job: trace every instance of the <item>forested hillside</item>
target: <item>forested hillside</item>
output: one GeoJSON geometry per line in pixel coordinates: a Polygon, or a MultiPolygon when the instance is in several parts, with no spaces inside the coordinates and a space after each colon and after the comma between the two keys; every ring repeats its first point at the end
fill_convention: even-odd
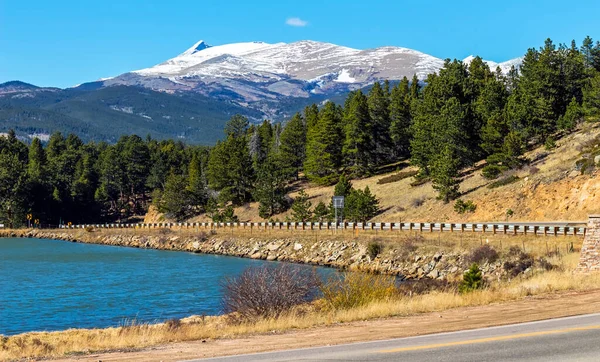
{"type": "Polygon", "coordinates": [[[133,86],[114,86],[96,89],[90,86],[61,90],[56,88],[40,88],[18,82],[11,82],[0,85],[0,130],[14,129],[19,137],[32,137],[36,135],[49,135],[56,131],[76,134],[84,141],[105,141],[114,143],[124,134],[150,135],[158,139],[181,139],[188,143],[211,145],[223,136],[223,127],[228,118],[237,113],[243,113],[250,117],[262,117],[260,112],[198,94],[169,94],[133,86]]]}
{"type": "MultiPolygon", "coordinates": [[[[597,120],[600,113],[600,43],[587,38],[579,48],[576,44],[555,46],[550,39],[540,48],[528,50],[520,70],[513,69],[507,74],[489,68],[479,57],[468,64],[447,60],[440,72],[429,76],[423,87],[414,77],[393,85],[376,83],[366,94],[359,90],[351,93],[342,106],[329,102],[321,106],[311,105],[282,125],[267,122],[252,126],[244,116],[233,116],[225,128],[226,138],[211,148],[185,145],[181,142],[144,139],[137,136],[124,136],[114,145],[103,143],[83,143],[77,136],[53,134],[45,148],[35,139],[28,148],[11,133],[0,141],[0,199],[4,223],[22,224],[27,213],[33,213],[42,223],[108,221],[143,215],[151,203],[171,218],[182,220],[205,212],[214,220],[236,220],[233,207],[254,201],[259,202],[259,215],[267,220],[290,208],[294,211],[287,217],[299,221],[331,218],[329,206],[322,202],[311,209],[307,195],[300,193],[294,202],[287,196],[295,180],[304,177],[317,186],[337,184],[334,194],[346,196],[347,200],[344,216],[347,220],[362,221],[372,218],[379,210],[377,199],[387,195],[373,195],[369,188],[354,189],[347,179],[361,178],[398,167],[408,161],[417,168],[412,183],[416,185],[431,181],[438,197],[446,202],[456,199],[465,191],[459,188],[462,170],[484,159],[483,175],[490,179],[501,177],[498,182],[508,182],[506,173],[530,162],[524,155],[526,150],[541,145],[553,150],[557,140],[572,131],[580,122],[597,120]]],[[[595,167],[593,161],[585,167],[595,167]]]]}

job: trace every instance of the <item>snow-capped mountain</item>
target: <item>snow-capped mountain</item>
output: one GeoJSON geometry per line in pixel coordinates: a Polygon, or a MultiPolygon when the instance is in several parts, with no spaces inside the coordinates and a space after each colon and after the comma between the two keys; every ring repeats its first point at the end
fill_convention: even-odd
{"type": "MultiPolygon", "coordinates": [[[[422,80],[429,74],[438,71],[443,65],[443,60],[415,50],[398,47],[385,47],[362,50],[317,41],[302,41],[291,43],[278,43],[250,42],[211,46],[201,40],[179,55],[153,67],[134,71],[112,78],[101,80],[102,85],[135,85],[169,93],[186,92],[195,92],[259,110],[269,117],[279,112],[277,103],[284,99],[292,98],[327,97],[367,86],[379,80],[399,80],[406,76],[410,78],[415,74],[422,80]]],[[[487,62],[493,70],[499,65],[506,73],[513,64],[519,65],[520,58],[502,63],[487,62]]],[[[469,56],[464,62],[474,59],[469,56]]]]}

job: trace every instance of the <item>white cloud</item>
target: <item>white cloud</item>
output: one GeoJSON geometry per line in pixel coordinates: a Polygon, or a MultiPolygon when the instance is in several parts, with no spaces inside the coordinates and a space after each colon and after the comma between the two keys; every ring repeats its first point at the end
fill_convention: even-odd
{"type": "Polygon", "coordinates": [[[308,21],[303,20],[297,17],[287,18],[286,23],[287,25],[297,27],[304,27],[308,25],[308,21]]]}

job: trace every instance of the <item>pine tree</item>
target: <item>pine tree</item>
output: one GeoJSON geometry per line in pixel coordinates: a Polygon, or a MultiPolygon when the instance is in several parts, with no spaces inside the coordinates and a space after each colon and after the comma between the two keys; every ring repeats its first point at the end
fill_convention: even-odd
{"type": "Polygon", "coordinates": [[[595,116],[600,116],[600,72],[597,72],[594,77],[590,79],[588,83],[585,87],[583,91],[583,106],[584,110],[588,115],[595,116]]]}
{"type": "Polygon", "coordinates": [[[583,118],[584,112],[574,96],[572,100],[567,107],[565,114],[559,118],[558,123],[557,122],[559,128],[565,130],[573,130],[576,126],[578,122],[583,118]]]}
{"type": "Polygon", "coordinates": [[[410,95],[411,101],[416,99],[420,97],[419,96],[421,88],[416,74],[414,74],[410,84],[410,95]]]}
{"type": "Polygon", "coordinates": [[[285,126],[280,136],[281,143],[280,152],[282,158],[291,169],[293,178],[297,180],[305,158],[306,148],[306,128],[303,120],[300,114],[298,112],[285,126]]]}
{"type": "Polygon", "coordinates": [[[431,172],[434,189],[438,191],[438,198],[447,203],[459,196],[459,186],[460,182],[458,178],[460,164],[456,153],[451,145],[447,144],[442,150],[440,154],[435,157],[431,166],[431,172]]]}
{"type": "Polygon", "coordinates": [[[345,218],[353,222],[366,222],[375,216],[376,216],[379,211],[379,202],[376,197],[376,196],[371,193],[368,186],[363,190],[351,190],[347,198],[344,213],[345,218]]]}
{"type": "Polygon", "coordinates": [[[394,146],[395,154],[400,157],[409,157],[410,153],[410,131],[411,121],[410,106],[411,98],[408,79],[404,77],[399,84],[394,87],[391,93],[390,104],[390,133],[394,146]]]}
{"type": "Polygon", "coordinates": [[[368,95],[368,103],[369,113],[372,124],[372,128],[374,144],[374,166],[381,165],[389,161],[392,147],[392,143],[389,130],[390,130],[389,105],[389,96],[378,82],[376,82],[368,95]]]}
{"type": "Polygon", "coordinates": [[[188,181],[185,176],[172,173],[166,178],[165,188],[158,204],[158,210],[165,213],[179,221],[183,221],[190,215],[191,207],[193,203],[192,196],[187,188],[188,184],[188,181]]]}
{"type": "Polygon", "coordinates": [[[197,152],[194,152],[188,168],[188,182],[187,189],[190,194],[190,198],[193,206],[200,210],[204,208],[208,199],[208,192],[206,183],[206,179],[203,173],[203,168],[201,159],[197,152]]]}
{"type": "Polygon", "coordinates": [[[318,203],[313,212],[313,218],[315,222],[323,222],[330,219],[330,210],[322,201],[318,203]]]}
{"type": "Polygon", "coordinates": [[[278,154],[271,153],[258,169],[254,193],[254,199],[259,202],[259,216],[265,219],[267,219],[276,214],[283,212],[288,206],[285,199],[286,191],[286,183],[287,175],[278,154]]]}
{"type": "Polygon", "coordinates": [[[311,221],[313,217],[313,213],[311,209],[312,204],[307,193],[303,190],[301,190],[298,195],[294,200],[292,207],[292,220],[299,222],[307,222],[311,221]]]}
{"type": "Polygon", "coordinates": [[[351,166],[353,173],[359,176],[370,173],[375,161],[373,157],[373,150],[374,146],[373,139],[372,125],[369,113],[367,98],[360,90],[352,93],[347,99],[346,106],[344,112],[345,138],[343,148],[343,153],[345,160],[345,164],[351,166]]]}
{"type": "Polygon", "coordinates": [[[342,174],[341,174],[337,183],[334,188],[334,196],[344,196],[344,197],[348,196],[353,189],[351,182],[342,174]]]}
{"type": "Polygon", "coordinates": [[[332,183],[336,180],[336,175],[341,164],[341,132],[340,128],[341,118],[339,109],[334,103],[328,102],[320,112],[318,121],[316,125],[310,128],[307,136],[306,155],[306,159],[304,165],[304,169],[308,179],[318,184],[327,185],[332,183]]]}
{"type": "Polygon", "coordinates": [[[245,117],[234,116],[228,123],[226,128],[228,136],[224,141],[220,142],[210,151],[207,168],[207,178],[210,186],[221,193],[219,197],[223,202],[230,201],[236,205],[240,205],[251,200],[252,196],[254,178],[254,174],[246,135],[248,122],[245,117]]]}
{"type": "Polygon", "coordinates": [[[46,174],[47,166],[47,162],[45,152],[39,139],[40,138],[35,137],[32,142],[29,148],[27,172],[30,180],[41,183],[47,181],[47,172],[46,174]]]}

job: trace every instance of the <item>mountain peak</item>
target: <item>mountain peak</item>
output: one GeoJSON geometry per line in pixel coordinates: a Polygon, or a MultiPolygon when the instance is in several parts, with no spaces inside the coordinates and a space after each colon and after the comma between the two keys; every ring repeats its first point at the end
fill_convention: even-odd
{"type": "Polygon", "coordinates": [[[197,42],[191,47],[182,54],[183,55],[191,55],[203,50],[212,47],[203,40],[201,40],[197,42]]]}

